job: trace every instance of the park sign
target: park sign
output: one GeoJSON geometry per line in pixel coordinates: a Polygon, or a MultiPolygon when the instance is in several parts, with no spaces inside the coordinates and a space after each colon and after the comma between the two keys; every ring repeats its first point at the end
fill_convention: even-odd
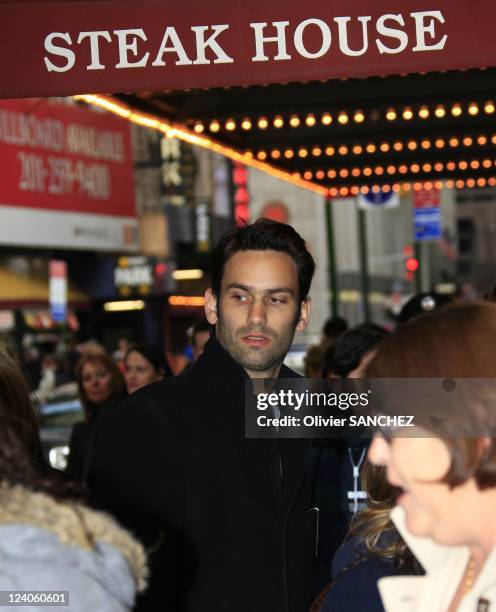
{"type": "Polygon", "coordinates": [[[0,97],[20,97],[164,90],[278,83],[486,67],[496,65],[493,29],[496,8],[492,0],[481,0],[468,20],[466,3],[449,0],[406,0],[399,5],[390,1],[362,2],[311,0],[304,3],[285,0],[252,0],[170,1],[148,0],[106,0],[78,1],[44,0],[17,2],[0,0],[0,19],[6,26],[0,39],[0,97]]]}

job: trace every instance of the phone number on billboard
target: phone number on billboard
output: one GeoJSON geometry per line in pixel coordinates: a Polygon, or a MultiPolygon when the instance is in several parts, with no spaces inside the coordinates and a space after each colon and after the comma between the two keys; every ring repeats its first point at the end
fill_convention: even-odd
{"type": "Polygon", "coordinates": [[[99,163],[86,163],[80,160],[74,162],[70,159],[50,156],[46,158],[32,153],[19,152],[18,157],[21,167],[19,182],[19,191],[46,193],[56,196],[77,195],[97,200],[108,200],[111,195],[111,178],[108,165],[99,163]]]}

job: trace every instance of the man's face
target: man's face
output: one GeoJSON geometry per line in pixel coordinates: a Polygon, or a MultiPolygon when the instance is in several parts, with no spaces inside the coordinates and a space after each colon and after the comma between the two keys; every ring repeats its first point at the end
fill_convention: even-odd
{"type": "Polygon", "coordinates": [[[276,377],[292,342],[295,330],[303,331],[308,323],[310,307],[309,301],[302,302],[299,315],[298,276],[296,264],[289,255],[276,251],[248,251],[237,252],[225,265],[221,286],[220,296],[216,296],[208,289],[206,295],[206,315],[209,322],[216,325],[216,335],[219,342],[252,378],[276,377]]]}

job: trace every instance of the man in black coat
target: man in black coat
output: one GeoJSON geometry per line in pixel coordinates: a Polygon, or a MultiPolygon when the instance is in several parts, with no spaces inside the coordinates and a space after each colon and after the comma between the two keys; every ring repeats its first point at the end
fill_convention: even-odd
{"type": "Polygon", "coordinates": [[[228,232],[215,248],[212,260],[212,288],[207,290],[205,310],[208,321],[215,326],[215,336],[208,341],[205,351],[188,373],[156,383],[137,391],[101,423],[89,481],[103,503],[132,528],[157,527],[164,532],[159,577],[165,600],[146,608],[155,612],[306,612],[309,606],[313,515],[310,509],[310,489],[306,473],[310,444],[308,440],[245,439],[244,426],[244,386],[254,379],[298,376],[282,364],[295,332],[306,328],[310,310],[308,293],[315,265],[300,236],[290,226],[265,220],[228,232]]]}

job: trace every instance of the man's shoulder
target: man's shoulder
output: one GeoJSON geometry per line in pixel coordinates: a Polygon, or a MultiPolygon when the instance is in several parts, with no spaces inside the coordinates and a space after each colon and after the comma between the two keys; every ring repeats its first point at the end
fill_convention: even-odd
{"type": "Polygon", "coordinates": [[[298,379],[303,378],[299,373],[293,370],[284,364],[283,364],[281,368],[280,374],[280,378],[287,378],[298,379]]]}
{"type": "Polygon", "coordinates": [[[177,408],[182,410],[195,402],[195,398],[202,396],[202,390],[204,387],[204,383],[193,375],[193,371],[166,378],[162,380],[145,386],[128,396],[121,406],[126,410],[137,410],[154,411],[163,409],[169,411],[177,408]]]}

